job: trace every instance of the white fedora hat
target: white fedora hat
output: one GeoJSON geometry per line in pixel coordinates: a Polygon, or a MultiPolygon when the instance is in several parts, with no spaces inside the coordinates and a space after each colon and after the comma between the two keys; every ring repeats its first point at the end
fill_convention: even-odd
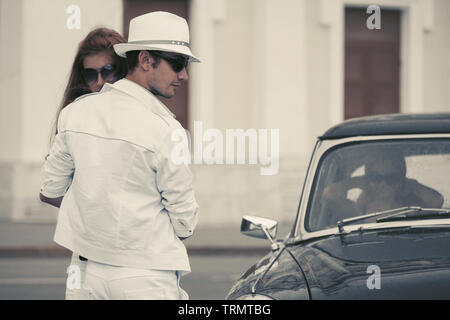
{"type": "Polygon", "coordinates": [[[192,53],[189,46],[189,30],[187,20],[169,12],[158,11],[148,13],[134,18],[130,21],[128,43],[114,44],[114,49],[117,54],[122,57],[126,57],[126,52],[138,50],[154,50],[178,53],[188,56],[190,62],[201,62],[192,53]]]}

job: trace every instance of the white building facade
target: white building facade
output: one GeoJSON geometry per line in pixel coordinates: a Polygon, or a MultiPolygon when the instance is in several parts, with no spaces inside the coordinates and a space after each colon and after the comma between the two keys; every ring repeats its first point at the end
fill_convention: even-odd
{"type": "MultiPolygon", "coordinates": [[[[260,175],[260,164],[193,164],[194,186],[201,209],[200,225],[239,225],[242,214],[253,214],[284,221],[294,221],[306,167],[316,138],[329,127],[344,120],[346,104],[345,45],[346,41],[345,10],[349,8],[366,9],[372,2],[361,0],[192,0],[188,2],[192,49],[203,63],[190,65],[189,96],[189,130],[193,133],[194,121],[201,121],[203,129],[215,128],[224,135],[227,129],[279,129],[279,168],[275,175],[260,175]]],[[[0,55],[1,59],[0,126],[0,218],[18,221],[55,221],[57,211],[38,201],[40,169],[49,147],[50,134],[57,108],[61,100],[78,43],[93,28],[100,25],[123,31],[123,0],[0,0],[0,55]],[[80,28],[70,28],[67,23],[74,16],[73,5],[79,8],[80,28]]],[[[381,7],[381,28],[383,28],[383,10],[399,11],[399,113],[450,112],[450,0],[379,0],[375,3],[381,7]]]]}

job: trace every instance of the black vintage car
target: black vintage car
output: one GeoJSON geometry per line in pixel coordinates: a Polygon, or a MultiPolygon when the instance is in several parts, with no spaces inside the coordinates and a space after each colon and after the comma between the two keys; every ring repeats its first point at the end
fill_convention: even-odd
{"type": "Polygon", "coordinates": [[[272,251],[243,274],[227,295],[228,299],[450,299],[450,113],[413,115],[401,114],[366,117],[347,121],[330,129],[318,139],[308,169],[302,191],[296,219],[291,232],[283,241],[275,240],[277,222],[269,219],[247,216],[242,219],[241,232],[254,237],[267,238],[272,242],[272,251]]]}

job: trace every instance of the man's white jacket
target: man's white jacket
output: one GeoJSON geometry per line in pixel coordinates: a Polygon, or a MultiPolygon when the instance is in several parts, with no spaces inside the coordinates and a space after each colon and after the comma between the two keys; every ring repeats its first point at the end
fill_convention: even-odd
{"type": "Polygon", "coordinates": [[[58,132],[43,168],[42,195],[51,198],[64,197],[60,209],[54,239],[56,243],[91,260],[112,265],[149,269],[191,271],[186,249],[179,237],[185,238],[192,235],[198,219],[198,206],[193,193],[191,173],[187,165],[173,158],[174,147],[181,142],[173,138],[186,133],[173,115],[158,99],[143,87],[125,78],[113,84],[106,84],[101,92],[83,96],[62,110],[58,123],[58,132]]]}

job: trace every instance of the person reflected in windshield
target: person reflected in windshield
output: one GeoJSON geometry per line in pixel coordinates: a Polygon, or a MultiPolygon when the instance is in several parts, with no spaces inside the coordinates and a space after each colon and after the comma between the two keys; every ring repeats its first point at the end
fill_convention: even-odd
{"type": "Polygon", "coordinates": [[[419,206],[425,208],[441,208],[443,204],[444,200],[441,194],[435,190],[418,182],[417,180],[406,177],[406,167],[405,158],[400,150],[392,148],[384,148],[375,152],[371,152],[368,156],[364,167],[365,173],[361,176],[351,178],[331,185],[326,187],[323,194],[328,214],[338,215],[338,217],[331,218],[332,222],[364,214],[408,206],[419,206]]]}

